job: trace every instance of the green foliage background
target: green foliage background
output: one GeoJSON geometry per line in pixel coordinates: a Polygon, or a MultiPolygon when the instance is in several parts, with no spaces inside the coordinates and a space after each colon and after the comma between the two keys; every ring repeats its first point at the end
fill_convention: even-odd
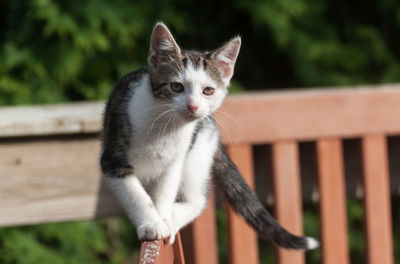
{"type": "Polygon", "coordinates": [[[194,2],[182,0],[165,1],[159,0],[114,0],[61,1],[52,0],[0,1],[0,105],[42,103],[66,101],[105,99],[116,80],[126,72],[146,65],[149,35],[156,21],[163,21],[170,26],[181,46],[189,48],[213,49],[237,33],[243,36],[243,47],[239,59],[235,79],[246,89],[275,88],[293,86],[299,87],[371,83],[396,82],[400,79],[399,57],[400,53],[400,2],[393,0],[340,1],[326,0],[250,0],[246,1],[232,0],[213,1],[209,0],[194,2]]]}
{"type": "MultiPolygon", "coordinates": [[[[0,105],[36,104],[84,100],[104,100],[117,79],[127,72],[146,65],[149,35],[156,21],[164,21],[172,30],[181,46],[188,48],[212,49],[239,33],[243,39],[243,45],[236,69],[234,88],[247,90],[276,88],[322,86],[400,82],[400,2],[395,0],[355,0],[351,1],[331,0],[250,0],[195,1],[177,0],[168,1],[156,0],[88,0],[84,1],[40,0],[2,0],[0,4],[0,105]]],[[[42,225],[0,229],[0,263],[72,263],[133,263],[137,256],[137,242],[133,236],[134,229],[124,218],[42,225]]],[[[348,213],[351,230],[350,243],[353,263],[361,263],[364,257],[361,226],[362,208],[358,201],[350,201],[348,213]]],[[[305,224],[306,234],[318,235],[318,221],[315,205],[305,205],[305,224]]],[[[272,248],[265,244],[261,244],[262,263],[272,263],[272,248]]],[[[226,260],[226,238],[221,227],[220,241],[221,259],[226,260]]],[[[307,256],[310,263],[319,263],[320,251],[307,256]]],[[[399,260],[399,234],[395,235],[396,260],[399,260]]],[[[218,215],[220,226],[224,223],[224,213],[219,210],[218,215]]],[[[394,223],[400,219],[399,209],[394,209],[394,223]]],[[[395,224],[396,234],[400,232],[395,224]]]]}

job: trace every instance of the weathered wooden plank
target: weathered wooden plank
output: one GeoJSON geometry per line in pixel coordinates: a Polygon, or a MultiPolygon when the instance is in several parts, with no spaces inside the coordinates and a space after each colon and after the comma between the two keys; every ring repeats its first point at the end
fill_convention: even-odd
{"type": "Polygon", "coordinates": [[[362,140],[363,173],[364,189],[365,221],[366,225],[366,235],[367,239],[366,248],[369,264],[393,264],[393,250],[392,237],[391,218],[390,195],[387,150],[385,135],[367,135],[362,140]]]}
{"type": "Polygon", "coordinates": [[[87,133],[99,132],[104,103],[98,102],[86,102],[82,103],[77,103],[53,105],[41,106],[4,107],[0,108],[0,137],[9,137],[22,136],[58,134],[87,133]]]}
{"type": "Polygon", "coordinates": [[[206,208],[199,217],[196,218],[192,224],[182,230],[182,238],[184,242],[184,246],[186,261],[187,264],[218,264],[218,248],[216,234],[216,229],[215,206],[214,195],[210,195],[208,203],[206,208]]]}
{"type": "MultiPolygon", "coordinates": [[[[234,264],[240,264],[244,263],[249,264],[258,264],[258,242],[256,233],[247,225],[243,219],[239,216],[228,206],[228,225],[229,247],[229,263],[234,264]]],[[[254,187],[254,179],[253,166],[252,149],[250,145],[244,144],[242,145],[233,145],[228,147],[228,152],[231,158],[242,174],[248,184],[252,187],[254,187]]]]}
{"type": "Polygon", "coordinates": [[[146,241],[141,243],[141,249],[138,262],[140,264],[185,264],[184,256],[183,254],[181,238],[179,232],[173,245],[167,245],[164,240],[146,241]]]}
{"type": "MultiPolygon", "coordinates": [[[[216,113],[217,118],[226,128],[221,130],[225,142],[229,144],[229,137],[235,143],[255,143],[272,142],[278,140],[300,140],[315,139],[321,137],[351,137],[360,136],[366,133],[379,133],[394,134],[400,132],[400,123],[396,121],[400,113],[400,85],[386,85],[355,88],[343,87],[339,89],[328,89],[300,91],[247,93],[228,97],[221,110],[216,113]]],[[[60,105],[19,107],[10,107],[0,108],[0,137],[23,136],[53,134],[91,133],[100,131],[103,103],[77,103],[60,105]]]]}
{"type": "MultiPolygon", "coordinates": [[[[158,240],[156,241],[146,241],[141,243],[141,249],[138,262],[140,264],[155,263],[158,261],[159,257],[159,253],[160,251],[161,245],[164,246],[164,242],[162,240],[158,240]]],[[[170,264],[172,264],[172,261],[169,261],[170,264]]]]}
{"type": "MultiPolygon", "coordinates": [[[[282,142],[281,141],[272,144],[273,183],[275,206],[275,214],[278,221],[281,225],[291,232],[297,235],[303,235],[302,216],[302,202],[301,191],[300,172],[298,150],[297,143],[292,141],[282,142]]],[[[305,257],[304,252],[290,250],[286,250],[282,248],[277,248],[278,260],[280,264],[305,264],[305,257]]]]}
{"type": "Polygon", "coordinates": [[[171,245],[166,245],[164,241],[162,240],[156,240],[154,241],[146,241],[141,243],[141,249],[138,263],[141,264],[174,264],[174,258],[173,249],[171,245]]]}
{"type": "Polygon", "coordinates": [[[0,141],[0,225],[14,225],[93,218],[99,216],[121,214],[118,204],[113,199],[103,186],[98,165],[98,160],[100,144],[98,138],[88,137],[67,137],[42,140],[0,141]]]}
{"type": "Polygon", "coordinates": [[[397,119],[400,115],[400,86],[385,86],[379,89],[366,89],[362,88],[344,89],[333,89],[271,93],[249,93],[228,97],[220,111],[216,113],[217,119],[230,129],[220,129],[226,143],[230,143],[229,137],[235,144],[244,143],[253,144],[269,142],[280,140],[312,140],[323,137],[357,137],[367,133],[378,133],[395,134],[400,132],[400,123],[397,119]],[[229,113],[232,118],[225,115],[229,113]]]}
{"type": "Polygon", "coordinates": [[[346,200],[342,146],[340,139],[334,138],[332,139],[321,139],[317,141],[318,176],[319,182],[320,206],[321,222],[322,242],[323,264],[336,264],[338,263],[345,264],[349,263],[347,228],[346,205],[346,200]]]}

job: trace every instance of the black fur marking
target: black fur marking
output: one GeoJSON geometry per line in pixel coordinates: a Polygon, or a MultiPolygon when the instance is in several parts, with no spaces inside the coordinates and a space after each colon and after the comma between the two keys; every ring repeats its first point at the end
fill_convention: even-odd
{"type": "Polygon", "coordinates": [[[187,67],[187,64],[188,60],[186,57],[182,59],[182,63],[185,68],[187,67]]]}
{"type": "Polygon", "coordinates": [[[170,89],[168,85],[166,88],[167,83],[161,83],[159,84],[151,83],[151,87],[153,96],[158,99],[170,99],[175,95],[170,89]]]}
{"type": "Polygon", "coordinates": [[[191,61],[190,62],[194,69],[199,69],[201,65],[200,64],[202,59],[204,59],[205,54],[206,53],[197,51],[189,50],[184,50],[183,49],[182,54],[191,61]]]}
{"type": "Polygon", "coordinates": [[[203,55],[204,58],[208,60],[212,59],[211,58],[212,52],[206,51],[205,51],[203,55]]]}
{"type": "Polygon", "coordinates": [[[290,233],[282,227],[276,221],[263,206],[254,193],[246,183],[235,165],[229,157],[221,143],[215,154],[213,168],[213,175],[217,184],[223,191],[225,197],[232,206],[234,210],[242,216],[246,221],[250,225],[255,229],[262,238],[271,240],[276,244],[282,247],[290,249],[305,250],[307,249],[307,241],[305,237],[297,236],[290,233]]]}
{"type": "Polygon", "coordinates": [[[197,58],[193,58],[193,60],[192,61],[195,69],[199,69],[200,65],[200,62],[201,58],[199,57],[197,58]]]}
{"type": "Polygon", "coordinates": [[[168,84],[166,83],[159,83],[161,84],[153,85],[152,86],[152,90],[158,90],[162,88],[164,86],[168,84]]]}
{"type": "Polygon", "coordinates": [[[203,123],[199,121],[196,125],[196,126],[193,132],[190,144],[188,149],[188,153],[192,149],[197,139],[199,132],[203,129],[204,129],[203,123]]]}
{"type": "Polygon", "coordinates": [[[203,61],[203,67],[205,71],[207,68],[207,62],[204,58],[203,61]]]}
{"type": "Polygon", "coordinates": [[[103,152],[100,159],[100,164],[102,171],[106,176],[113,177],[124,177],[134,173],[134,169],[129,162],[127,155],[128,149],[131,144],[131,136],[132,129],[130,125],[128,114],[126,110],[128,102],[134,92],[134,84],[138,82],[147,72],[147,70],[141,69],[130,73],[121,78],[115,87],[110,96],[107,103],[104,115],[103,130],[103,152]]]}

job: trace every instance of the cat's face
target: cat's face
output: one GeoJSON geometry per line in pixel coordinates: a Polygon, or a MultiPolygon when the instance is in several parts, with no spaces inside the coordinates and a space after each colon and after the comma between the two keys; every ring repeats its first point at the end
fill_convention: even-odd
{"type": "Polygon", "coordinates": [[[165,25],[159,22],[155,27],[152,34],[149,58],[149,70],[153,96],[159,100],[169,104],[172,110],[182,119],[186,121],[190,121],[205,117],[213,113],[221,104],[226,95],[230,80],[233,74],[234,66],[240,47],[241,41],[239,37],[234,38],[217,50],[210,52],[202,52],[185,50],[181,50],[165,25]]]}

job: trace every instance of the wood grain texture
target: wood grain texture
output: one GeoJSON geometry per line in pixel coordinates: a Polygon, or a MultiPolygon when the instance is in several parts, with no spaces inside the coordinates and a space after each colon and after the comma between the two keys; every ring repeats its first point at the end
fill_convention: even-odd
{"type": "Polygon", "coordinates": [[[175,264],[185,264],[185,260],[183,248],[182,244],[181,237],[180,233],[178,232],[176,236],[176,239],[173,245],[174,263],[175,264]]]}
{"type": "Polygon", "coordinates": [[[105,215],[114,215],[121,214],[121,209],[103,185],[98,166],[98,159],[100,144],[97,138],[85,137],[72,137],[70,138],[56,138],[45,140],[28,140],[5,142],[0,142],[0,226],[9,225],[16,225],[69,220],[87,219],[105,215]]]}
{"type": "Polygon", "coordinates": [[[364,199],[365,213],[366,233],[367,241],[366,246],[366,250],[369,264],[393,264],[393,248],[392,239],[391,214],[389,180],[386,138],[382,135],[367,135],[362,140],[363,173],[364,189],[364,199]]]}
{"type": "Polygon", "coordinates": [[[101,127],[101,122],[104,103],[98,102],[84,102],[80,103],[75,103],[54,105],[34,106],[4,107],[0,108],[0,137],[30,136],[35,135],[65,134],[88,133],[99,132],[101,127]]]}
{"type": "MultiPolygon", "coordinates": [[[[280,141],[272,144],[273,186],[275,202],[275,215],[279,223],[289,231],[297,235],[303,235],[302,212],[302,204],[301,189],[300,172],[298,150],[297,143],[292,141],[284,142],[280,141]]],[[[277,247],[278,263],[283,264],[305,264],[305,257],[304,252],[289,250],[277,247]]]]}
{"type": "Polygon", "coordinates": [[[141,248],[138,263],[141,264],[185,264],[180,233],[177,233],[176,239],[173,245],[169,245],[165,244],[164,240],[146,241],[141,243],[141,248]]]}
{"type": "MultiPolygon", "coordinates": [[[[302,140],[315,139],[321,137],[351,137],[360,136],[367,133],[379,133],[394,134],[400,132],[400,123],[396,121],[400,113],[400,85],[383,85],[385,86],[343,87],[338,89],[304,90],[299,91],[246,93],[227,97],[222,108],[215,114],[220,123],[224,124],[225,128],[220,129],[226,144],[231,140],[235,143],[257,143],[272,142],[278,140],[302,140]]],[[[0,137],[22,136],[56,134],[67,134],[93,132],[99,132],[101,127],[101,116],[103,111],[104,103],[95,102],[91,103],[80,103],[57,105],[18,107],[6,107],[0,108],[0,137]]]]}
{"type": "Polygon", "coordinates": [[[400,132],[400,123],[397,119],[400,115],[400,86],[384,86],[378,89],[368,88],[336,89],[331,89],[288,92],[248,93],[240,95],[230,96],[225,102],[220,111],[216,113],[216,118],[223,123],[225,128],[220,129],[226,143],[243,143],[252,144],[270,142],[281,140],[312,140],[323,137],[356,137],[368,133],[378,133],[395,134],[400,132]]]}
{"type": "Polygon", "coordinates": [[[331,139],[321,139],[317,141],[318,176],[319,182],[320,204],[323,263],[326,264],[335,264],[339,263],[344,264],[349,264],[348,243],[347,232],[346,199],[342,147],[341,140],[336,138],[331,139]]]}
{"type": "MultiPolygon", "coordinates": [[[[258,257],[258,245],[257,236],[251,227],[246,224],[244,220],[233,211],[229,205],[228,208],[228,226],[229,248],[229,264],[240,264],[244,263],[249,264],[256,264],[259,262],[258,257]]],[[[254,177],[253,166],[252,149],[250,145],[245,144],[241,145],[236,145],[228,146],[227,150],[231,158],[236,165],[250,187],[254,188],[254,177]]]]}
{"type": "Polygon", "coordinates": [[[182,238],[184,246],[185,255],[187,264],[218,264],[218,249],[216,233],[215,203],[213,194],[211,194],[206,208],[199,217],[196,218],[192,224],[186,227],[182,231],[182,238]]]}
{"type": "Polygon", "coordinates": [[[157,240],[153,241],[146,241],[141,243],[141,249],[138,262],[140,264],[174,264],[174,257],[173,246],[169,245],[166,245],[163,240],[157,240]]]}

